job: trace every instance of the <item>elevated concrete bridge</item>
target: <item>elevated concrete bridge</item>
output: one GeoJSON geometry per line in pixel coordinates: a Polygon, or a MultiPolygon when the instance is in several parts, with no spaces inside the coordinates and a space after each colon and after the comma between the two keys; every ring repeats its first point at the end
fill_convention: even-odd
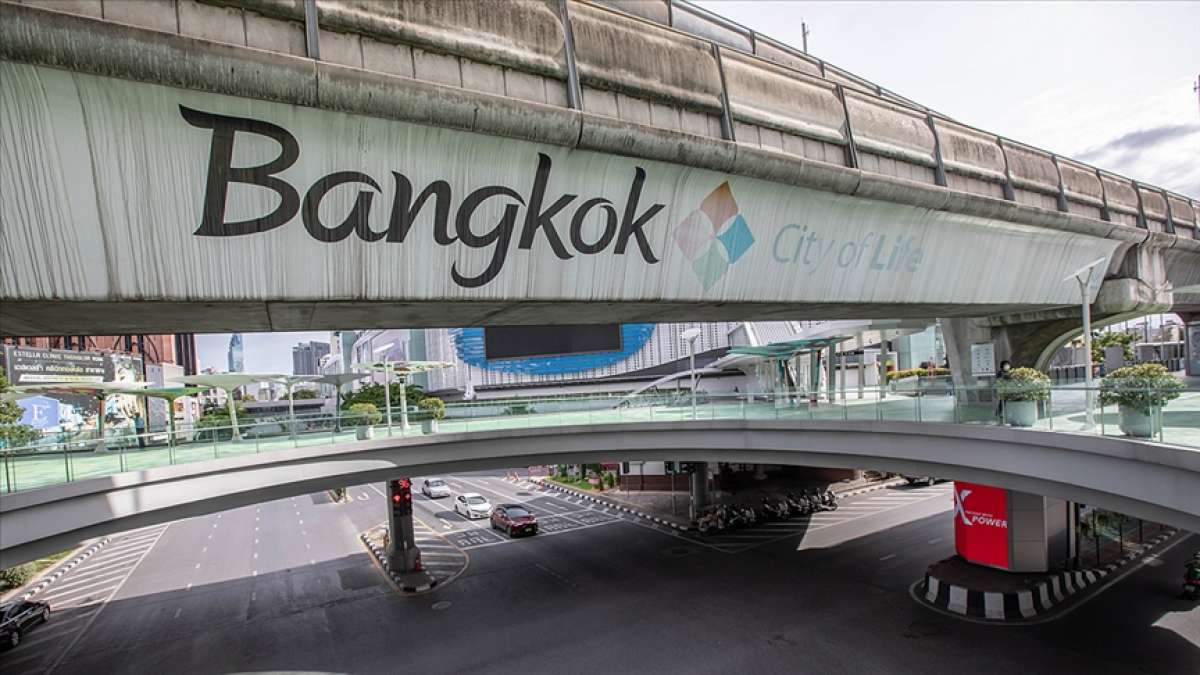
{"type": "Polygon", "coordinates": [[[0,193],[0,333],[6,335],[158,332],[755,318],[982,317],[971,326],[1032,363],[1073,322],[1078,289],[1061,278],[1100,256],[1108,264],[1089,292],[1099,320],[1190,306],[1171,289],[1200,283],[1197,201],[981,131],[934,112],[846,71],[681,2],[514,2],[488,5],[425,0],[386,5],[362,0],[187,0],[57,3],[0,1],[0,193]]]}
{"type": "Polygon", "coordinates": [[[971,481],[1096,505],[1131,515],[1200,532],[1200,450],[1113,438],[997,427],[887,421],[786,421],[745,419],[626,423],[498,430],[343,443],[336,446],[309,447],[125,473],[6,495],[0,501],[0,567],[10,566],[66,547],[88,537],[325,489],[412,475],[541,464],[664,459],[857,468],[868,467],[914,475],[931,475],[971,481]]]}

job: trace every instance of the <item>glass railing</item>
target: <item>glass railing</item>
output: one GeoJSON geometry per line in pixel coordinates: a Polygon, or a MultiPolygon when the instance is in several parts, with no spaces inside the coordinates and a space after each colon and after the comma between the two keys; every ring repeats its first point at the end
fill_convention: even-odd
{"type": "Polygon", "coordinates": [[[179,427],[173,435],[165,431],[136,434],[127,429],[109,429],[104,438],[47,435],[31,446],[0,450],[0,492],[8,493],[125,472],[302,447],[329,446],[357,440],[576,425],[703,420],[841,421],[850,424],[863,421],[886,421],[1027,427],[1035,430],[1121,437],[1200,448],[1200,389],[1167,390],[1139,389],[1118,392],[1092,389],[1093,410],[1088,416],[1088,390],[1077,386],[1044,388],[1001,399],[994,387],[958,387],[941,380],[928,383],[802,393],[698,393],[694,408],[688,391],[641,395],[510,399],[447,404],[445,418],[433,421],[427,412],[409,408],[407,429],[400,410],[393,409],[389,426],[383,413],[372,419],[343,415],[311,415],[240,421],[236,430],[231,425],[179,427]]]}

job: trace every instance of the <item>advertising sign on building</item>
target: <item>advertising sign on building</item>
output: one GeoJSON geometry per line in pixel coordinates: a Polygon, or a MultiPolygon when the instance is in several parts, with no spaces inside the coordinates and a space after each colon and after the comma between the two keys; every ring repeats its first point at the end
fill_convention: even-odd
{"type": "MultiPolygon", "coordinates": [[[[61,384],[85,385],[94,383],[111,382],[132,384],[143,380],[143,358],[128,354],[64,350],[5,345],[3,352],[3,371],[14,386],[61,384]]],[[[23,410],[23,422],[41,430],[73,433],[96,428],[98,411],[96,398],[85,393],[55,392],[16,400],[23,410]]],[[[111,395],[106,398],[105,410],[112,434],[123,426],[133,427],[133,420],[142,410],[139,396],[111,395]]]]}
{"type": "Polygon", "coordinates": [[[55,383],[97,383],[105,381],[106,367],[104,355],[96,352],[84,352],[10,346],[4,348],[5,366],[10,382],[15,386],[55,383]]]}
{"type": "Polygon", "coordinates": [[[1002,488],[956,481],[954,494],[955,504],[955,535],[956,551],[961,557],[970,562],[1007,569],[1009,565],[1008,492],[1002,488]]]}

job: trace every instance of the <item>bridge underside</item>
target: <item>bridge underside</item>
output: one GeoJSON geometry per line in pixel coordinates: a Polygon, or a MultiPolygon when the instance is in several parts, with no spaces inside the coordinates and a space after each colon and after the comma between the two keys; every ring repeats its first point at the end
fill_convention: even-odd
{"type": "Polygon", "coordinates": [[[842,423],[714,422],[622,424],[510,430],[349,443],[337,448],[307,448],[142,471],[8,495],[0,506],[0,567],[10,566],[67,547],[85,538],[331,488],[385,480],[402,475],[420,475],[543,464],[662,459],[874,469],[971,481],[1100,506],[1145,519],[1200,531],[1200,452],[1117,439],[1001,428],[895,422],[859,422],[849,427],[842,423]]]}
{"type": "Polygon", "coordinates": [[[257,302],[184,302],[127,301],[123,302],[6,301],[0,305],[0,336],[79,334],[125,334],[175,332],[242,332],[338,330],[351,326],[361,328],[482,326],[487,325],[534,325],[591,323],[835,319],[890,319],[979,316],[1050,309],[1045,305],[907,303],[851,303],[653,302],[500,302],[460,301],[398,302],[387,301],[257,302]]]}

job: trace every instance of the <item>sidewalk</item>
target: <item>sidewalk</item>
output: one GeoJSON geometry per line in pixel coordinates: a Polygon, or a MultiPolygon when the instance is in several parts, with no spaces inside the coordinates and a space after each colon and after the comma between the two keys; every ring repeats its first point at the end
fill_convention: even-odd
{"type": "Polygon", "coordinates": [[[1100,588],[1102,580],[1134,561],[1171,541],[1179,533],[1174,529],[1162,527],[1155,536],[1146,538],[1145,543],[1131,546],[1124,555],[1105,565],[1081,570],[1064,570],[1041,573],[1013,573],[968,563],[956,555],[931,565],[923,580],[916,582],[912,588],[914,599],[927,606],[989,623],[1030,623],[1052,619],[1067,607],[1086,601],[1100,588]]]}

